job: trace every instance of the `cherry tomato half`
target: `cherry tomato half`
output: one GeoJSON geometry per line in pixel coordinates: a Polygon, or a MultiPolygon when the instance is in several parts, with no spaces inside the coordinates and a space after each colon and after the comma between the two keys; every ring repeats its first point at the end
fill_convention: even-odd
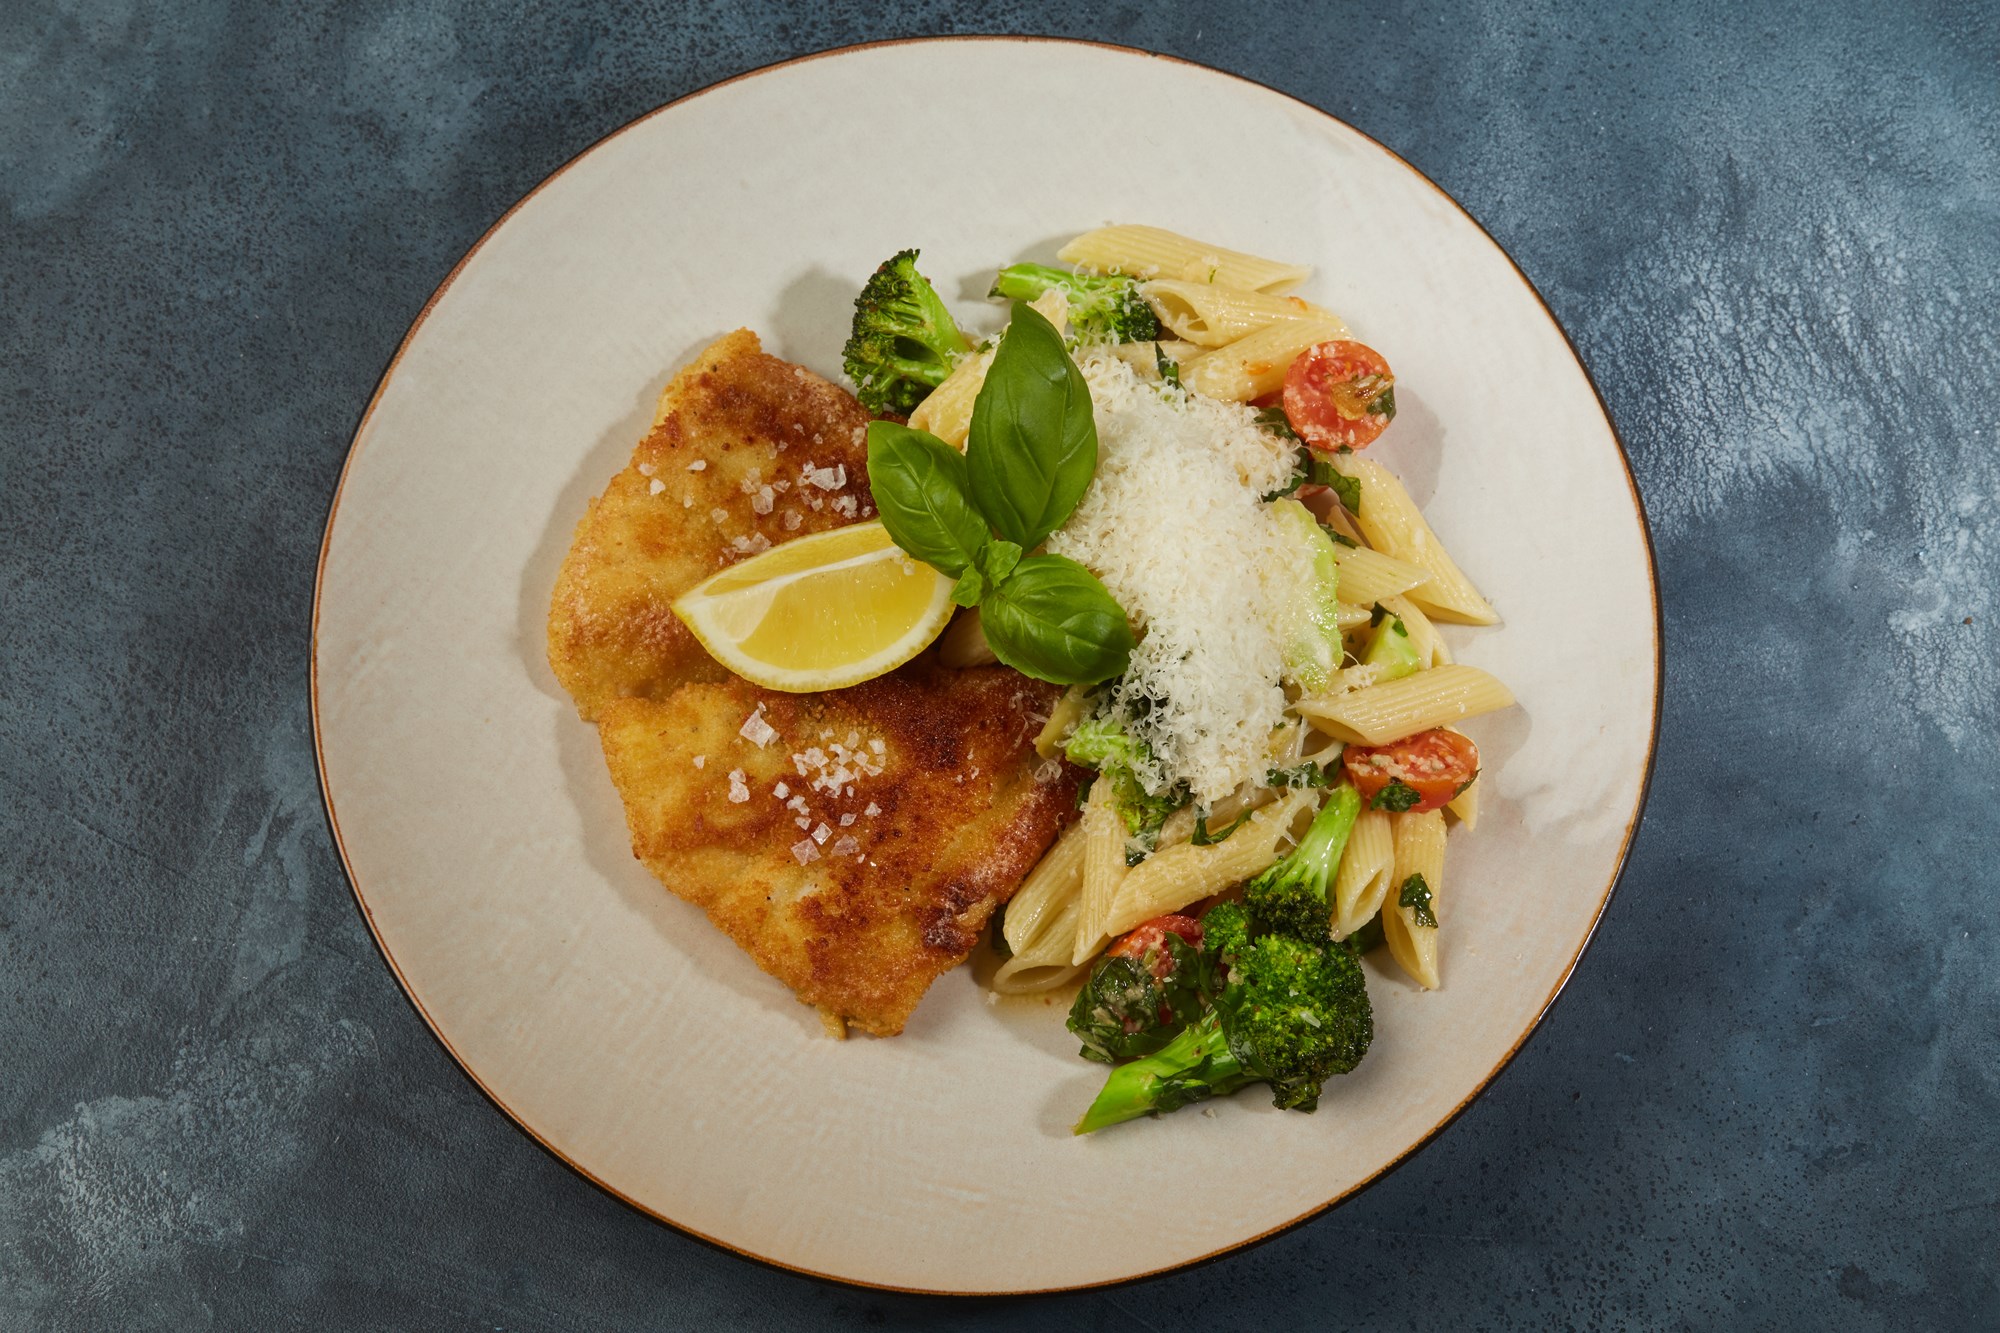
{"type": "Polygon", "coordinates": [[[1164,937],[1169,933],[1177,934],[1190,948],[1198,950],[1202,947],[1203,929],[1199,921],[1183,915],[1169,913],[1141,924],[1122,937],[1106,951],[1111,956],[1125,957],[1144,962],[1150,953],[1152,960],[1150,966],[1156,980],[1163,981],[1171,974],[1173,966],[1172,957],[1165,946],[1164,937]]]}
{"type": "Polygon", "coordinates": [[[1460,734],[1436,728],[1381,747],[1349,746],[1342,757],[1346,772],[1361,798],[1371,808],[1423,813],[1443,807],[1478,775],[1478,752],[1473,742],[1460,734]],[[1400,792],[1391,792],[1377,805],[1377,797],[1395,782],[1414,793],[1414,799],[1400,792]]]}
{"type": "Polygon", "coordinates": [[[1310,446],[1323,452],[1364,448],[1381,434],[1395,414],[1394,378],[1386,361],[1377,352],[1360,342],[1337,340],[1317,344],[1298,355],[1286,372],[1282,407],[1295,432],[1310,446]]]}

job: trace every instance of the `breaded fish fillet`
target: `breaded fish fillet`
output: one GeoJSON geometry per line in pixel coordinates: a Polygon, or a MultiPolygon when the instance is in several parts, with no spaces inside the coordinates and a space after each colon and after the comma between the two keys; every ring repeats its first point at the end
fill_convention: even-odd
{"type": "Polygon", "coordinates": [[[769,692],[740,679],[684,685],[665,699],[620,698],[601,708],[600,734],[609,769],[624,802],[636,856],[673,892],[700,907],[766,970],[823,1013],[884,1037],[898,1033],[935,977],[966,959],[989,919],[1075,814],[1078,769],[1038,759],[1031,741],[1061,691],[998,666],[953,671],[926,655],[895,673],[848,689],[809,695],[769,692]]]}
{"type": "Polygon", "coordinates": [[[729,677],[671,611],[672,601],[714,572],[779,543],[874,515],[866,477],[865,412],[847,392],[801,367],[763,353],[755,333],[740,329],[719,339],[674,378],[663,393],[654,426],[582,520],[554,588],[549,625],[549,663],[585,719],[595,718],[606,702],[623,696],[658,697],[689,680],[720,681],[729,677]]]}

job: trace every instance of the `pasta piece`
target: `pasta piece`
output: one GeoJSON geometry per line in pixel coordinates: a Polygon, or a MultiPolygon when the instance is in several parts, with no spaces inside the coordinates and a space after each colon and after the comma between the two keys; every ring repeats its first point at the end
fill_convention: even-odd
{"type": "Polygon", "coordinates": [[[1116,344],[1109,348],[1110,352],[1131,366],[1142,379],[1157,382],[1161,379],[1158,363],[1161,356],[1177,364],[1202,353],[1205,349],[1196,344],[1177,340],[1162,340],[1158,342],[1143,342],[1116,344]]]}
{"type": "Polygon", "coordinates": [[[1035,739],[1034,746],[1039,756],[1045,759],[1054,758],[1061,754],[1063,741],[1088,712],[1089,691],[1083,687],[1071,687],[1056,703],[1049,718],[1035,739]]]}
{"type": "Polygon", "coordinates": [[[1497,624],[1498,615],[1452,559],[1399,480],[1383,466],[1351,454],[1333,456],[1334,468],[1361,483],[1361,508],[1354,518],[1372,548],[1425,570],[1426,580],[1408,591],[1410,599],[1435,619],[1482,625],[1497,624]]]}
{"type": "MultiPolygon", "coordinates": [[[[961,450],[965,448],[975,402],[992,363],[995,349],[989,348],[966,357],[941,384],[917,406],[908,419],[911,428],[926,431],[961,450]]],[[[1058,289],[1051,289],[1029,304],[1048,319],[1059,334],[1066,334],[1068,327],[1068,297],[1058,289]]]]}
{"type": "Polygon", "coordinates": [[[1080,903],[1070,962],[1080,965],[1101,949],[1107,933],[1107,921],[1123,880],[1127,877],[1124,824],[1115,806],[1111,780],[1101,776],[1094,783],[1079,823],[1083,830],[1080,903]]]}
{"type": "Polygon", "coordinates": [[[1145,283],[1140,290],[1161,320],[1177,337],[1204,347],[1218,347],[1237,340],[1271,324],[1285,320],[1308,319],[1332,320],[1341,330],[1332,337],[1350,337],[1343,323],[1331,312],[1296,297],[1283,297],[1218,283],[1194,282],[1176,279],[1163,279],[1145,283]]]}
{"type": "Polygon", "coordinates": [[[1420,669],[1450,664],[1453,660],[1442,636],[1426,615],[1404,596],[1393,595],[1379,599],[1382,608],[1401,619],[1418,655],[1420,669]]]}
{"type": "Polygon", "coordinates": [[[1035,867],[1007,906],[1003,934],[1012,953],[993,974],[992,987],[1003,993],[1029,993],[1053,988],[1069,980],[1079,969],[1070,962],[1079,910],[1085,837],[1080,822],[1073,825],[1035,867]]]}
{"type": "Polygon", "coordinates": [[[1183,386],[1213,398],[1245,402],[1281,388],[1289,364],[1306,348],[1339,336],[1345,327],[1334,319],[1299,319],[1271,324],[1234,342],[1207,351],[1181,364],[1180,371],[1183,386]]]}
{"type": "Polygon", "coordinates": [[[1389,888],[1393,864],[1393,839],[1390,816],[1380,811],[1363,810],[1356,820],[1335,875],[1333,934],[1343,938],[1360,929],[1380,910],[1389,888]]]}
{"type": "Polygon", "coordinates": [[[1468,830],[1475,828],[1478,820],[1479,804],[1479,779],[1476,775],[1473,780],[1446,805],[1445,809],[1452,813],[1461,824],[1468,830]]]}
{"type": "MultiPolygon", "coordinates": [[[[1373,613],[1371,606],[1354,604],[1343,601],[1337,604],[1335,619],[1338,630],[1345,633],[1370,622],[1373,613]]],[[[1340,591],[1345,594],[1346,589],[1342,587],[1340,591]]]]}
{"type": "Polygon", "coordinates": [[[1081,820],[1070,827],[1034,867],[1007,905],[1002,934],[1015,956],[1031,952],[1049,933],[1049,924],[1067,904],[1076,902],[1081,886],[1086,837],[1081,820]]]}
{"type": "Polygon", "coordinates": [[[962,450],[965,446],[975,402],[992,362],[993,349],[970,355],[958,364],[950,376],[919,404],[911,414],[908,423],[912,428],[925,431],[962,450]]]}
{"type": "Polygon", "coordinates": [[[1338,567],[1337,589],[1340,600],[1368,607],[1386,598],[1404,593],[1423,582],[1428,576],[1425,570],[1413,564],[1365,547],[1348,548],[1335,544],[1335,560],[1338,567]]]}
{"type": "Polygon", "coordinates": [[[1397,963],[1424,989],[1438,988],[1437,927],[1422,925],[1417,919],[1415,906],[1405,906],[1401,900],[1413,876],[1420,875],[1429,891],[1432,919],[1440,921],[1446,834],[1441,811],[1430,812],[1392,816],[1394,855],[1391,890],[1383,908],[1384,939],[1397,963]]]}
{"type": "Polygon", "coordinates": [[[1143,278],[1169,278],[1218,283],[1263,292],[1285,292],[1311,275],[1311,267],[1281,263],[1197,241],[1161,228],[1138,225],[1117,225],[1091,231],[1075,238],[1057,253],[1060,260],[1094,272],[1116,272],[1143,278]]]}
{"type": "Polygon", "coordinates": [[[1311,791],[1293,791],[1254,812],[1247,822],[1221,843],[1199,846],[1188,843],[1161,848],[1124,876],[1114,906],[1103,924],[1102,941],[1107,941],[1160,914],[1176,911],[1257,874],[1278,859],[1279,850],[1297,816],[1317,803],[1311,791]]]}
{"type": "Polygon", "coordinates": [[[1381,745],[1474,715],[1513,705],[1515,699],[1503,684],[1482,669],[1453,663],[1339,695],[1302,697],[1294,707],[1323,731],[1341,740],[1368,745],[1381,745]]]}

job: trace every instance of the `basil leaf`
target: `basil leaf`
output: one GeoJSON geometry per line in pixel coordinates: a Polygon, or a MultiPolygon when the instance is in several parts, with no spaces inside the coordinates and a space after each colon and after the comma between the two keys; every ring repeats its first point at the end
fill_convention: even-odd
{"type": "Polygon", "coordinates": [[[969,569],[990,537],[988,525],[973,506],[965,458],[948,444],[930,434],[888,421],[873,421],[867,427],[869,485],[886,530],[901,550],[954,578],[969,569]]]}
{"type": "Polygon", "coordinates": [[[1402,885],[1398,897],[1398,905],[1411,911],[1416,924],[1433,929],[1438,925],[1433,906],[1433,894],[1422,874],[1418,873],[1409,876],[1402,885]]]}
{"type": "Polygon", "coordinates": [[[1333,489],[1343,506],[1350,512],[1358,515],[1361,511],[1361,487],[1359,479],[1340,473],[1323,460],[1313,459],[1309,467],[1310,479],[1314,483],[1327,485],[1333,489]]]}
{"type": "Polygon", "coordinates": [[[1154,346],[1156,362],[1156,369],[1163,383],[1176,388],[1183,388],[1178,362],[1167,357],[1159,343],[1155,341],[1154,346]]]}
{"type": "Polygon", "coordinates": [[[973,607],[978,605],[985,595],[988,585],[983,575],[977,568],[967,567],[959,576],[951,595],[953,602],[960,607],[973,607]]]}
{"type": "Polygon", "coordinates": [[[974,405],[966,457],[972,500],[1001,535],[1026,550],[1037,546],[1069,516],[1095,474],[1098,446],[1091,399],[1086,383],[1051,324],[1031,307],[1017,302],[1006,336],[1002,339],[974,405]]]}
{"type": "Polygon", "coordinates": [[[987,579],[996,585],[1006,580],[1017,566],[1023,554],[1022,547],[1004,539],[992,539],[979,553],[977,564],[987,579]]]}
{"type": "Polygon", "coordinates": [[[981,622],[988,642],[1001,662],[1033,677],[1061,684],[1094,684],[1124,671],[1135,642],[1124,612],[1094,575],[1073,560],[1056,555],[1037,555],[1021,560],[1007,580],[992,590],[981,604],[981,622]]]}

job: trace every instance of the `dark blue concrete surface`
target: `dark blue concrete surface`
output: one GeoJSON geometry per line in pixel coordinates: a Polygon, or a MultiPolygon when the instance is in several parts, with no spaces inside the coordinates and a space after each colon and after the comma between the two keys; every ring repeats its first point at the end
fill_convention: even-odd
{"type": "Polygon", "coordinates": [[[961,1303],[858,1292],[767,1270],[686,1239],[619,1206],[535,1148],[474,1092],[405,1004],[352,907],[320,814],[307,721],[307,627],[319,529],[348,438],[388,356],[436,282],[500,212],[560,163],[630,117],[715,79],[815,48],[967,26],[962,5],[837,3],[793,12],[649,4],[251,3],[11,0],[0,29],[0,1329],[37,1329],[1162,1328],[2000,1328],[2000,973],[1995,580],[2000,580],[2000,16],[1991,5],[1492,4],[1458,8],[1261,5],[1226,23],[1215,5],[1006,5],[978,25],[1094,37],[1176,53],[1259,78],[1352,120],[1440,181],[1508,246],[1572,332],[1629,443],[1662,558],[1670,666],[1657,783],[1624,885],[1566,997],[1510,1070],[1432,1147],[1365,1195],[1263,1247],[1193,1272],[1109,1291],[1036,1301],[961,1303]]]}

